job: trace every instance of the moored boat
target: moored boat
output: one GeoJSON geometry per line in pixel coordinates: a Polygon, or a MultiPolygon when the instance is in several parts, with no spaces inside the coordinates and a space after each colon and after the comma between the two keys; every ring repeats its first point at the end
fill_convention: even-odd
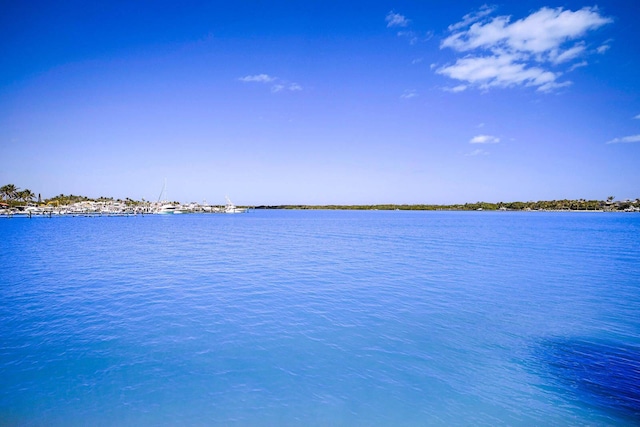
{"type": "Polygon", "coordinates": [[[235,206],[227,196],[226,195],[226,200],[227,202],[225,206],[224,213],[229,213],[233,214],[238,213],[243,213],[247,212],[248,208],[239,208],[235,206]]]}

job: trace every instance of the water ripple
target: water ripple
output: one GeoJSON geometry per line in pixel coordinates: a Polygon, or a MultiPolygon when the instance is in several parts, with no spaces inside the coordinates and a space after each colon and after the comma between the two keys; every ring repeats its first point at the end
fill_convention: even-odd
{"type": "Polygon", "coordinates": [[[638,423],[640,316],[640,247],[636,244],[640,223],[638,215],[523,213],[259,211],[244,215],[188,215],[167,217],[18,219],[0,221],[0,338],[0,425],[515,425],[631,425],[638,423]]]}

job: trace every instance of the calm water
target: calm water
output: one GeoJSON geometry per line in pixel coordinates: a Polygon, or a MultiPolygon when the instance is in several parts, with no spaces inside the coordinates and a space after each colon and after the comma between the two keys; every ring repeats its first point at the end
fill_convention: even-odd
{"type": "Polygon", "coordinates": [[[519,425],[640,425],[640,214],[568,213],[256,211],[243,215],[194,215],[99,218],[0,218],[0,426],[140,425],[303,426],[519,425]]]}

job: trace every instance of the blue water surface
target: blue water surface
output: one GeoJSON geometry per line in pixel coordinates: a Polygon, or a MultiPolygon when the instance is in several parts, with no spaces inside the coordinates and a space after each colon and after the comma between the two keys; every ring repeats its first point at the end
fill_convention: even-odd
{"type": "Polygon", "coordinates": [[[337,211],[255,211],[240,215],[205,214],[123,217],[0,218],[0,426],[165,426],[182,425],[233,426],[614,425],[640,425],[640,215],[616,213],[337,211]]]}

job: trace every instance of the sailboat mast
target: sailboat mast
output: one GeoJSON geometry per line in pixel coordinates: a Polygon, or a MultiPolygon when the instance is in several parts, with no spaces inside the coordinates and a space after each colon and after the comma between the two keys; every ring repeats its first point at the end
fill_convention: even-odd
{"type": "Polygon", "coordinates": [[[165,193],[166,189],[166,183],[167,181],[165,177],[162,189],[160,194],[158,198],[158,203],[162,201],[162,198],[165,193]]]}

